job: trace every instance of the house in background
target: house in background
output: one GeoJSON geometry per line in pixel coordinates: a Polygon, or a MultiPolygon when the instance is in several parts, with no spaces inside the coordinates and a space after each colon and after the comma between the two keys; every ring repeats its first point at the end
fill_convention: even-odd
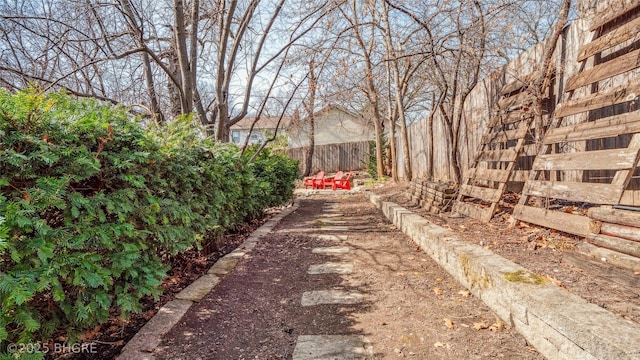
{"type": "MultiPolygon", "coordinates": [[[[314,151],[311,166],[311,172],[315,173],[321,170],[328,172],[334,172],[339,170],[348,171],[365,169],[370,151],[370,143],[375,137],[373,121],[369,118],[349,111],[339,106],[329,105],[314,114],[314,151]]],[[[299,161],[300,171],[304,172],[307,151],[310,143],[310,126],[308,117],[300,119],[294,116],[287,129],[289,144],[287,152],[288,156],[299,161]]]]}
{"type": "MultiPolygon", "coordinates": [[[[351,112],[341,107],[334,105],[330,105],[314,113],[315,142],[315,146],[319,146],[331,144],[352,143],[357,142],[370,141],[374,139],[374,126],[372,120],[351,112]]],[[[289,138],[289,148],[301,148],[309,146],[309,132],[310,126],[308,118],[297,119],[295,115],[287,128],[287,134],[289,138]]]]}
{"type": "MultiPolygon", "coordinates": [[[[255,117],[246,117],[230,127],[230,139],[232,143],[243,145],[247,137],[249,137],[249,144],[258,144],[263,142],[274,134],[278,123],[279,117],[261,117],[250,132],[251,126],[255,120],[255,117]]],[[[283,117],[278,127],[278,134],[286,135],[286,129],[290,122],[290,117],[283,117]]]]}

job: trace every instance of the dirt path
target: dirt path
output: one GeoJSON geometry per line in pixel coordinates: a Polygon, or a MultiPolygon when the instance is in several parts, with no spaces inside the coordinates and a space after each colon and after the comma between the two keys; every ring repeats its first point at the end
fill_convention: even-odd
{"type": "Polygon", "coordinates": [[[393,359],[405,357],[417,359],[543,359],[514,329],[506,328],[482,302],[472,296],[399,231],[387,222],[375,207],[361,194],[348,195],[315,195],[301,200],[299,209],[288,216],[268,235],[200,302],[192,306],[180,323],[170,331],[154,354],[156,359],[343,359],[360,358],[393,359]]]}

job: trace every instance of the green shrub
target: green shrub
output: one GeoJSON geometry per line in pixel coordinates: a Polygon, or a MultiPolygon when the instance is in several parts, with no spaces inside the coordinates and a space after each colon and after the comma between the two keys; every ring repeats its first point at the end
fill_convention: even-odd
{"type": "Polygon", "coordinates": [[[211,140],[202,138],[189,117],[178,119],[165,128],[149,131],[136,124],[123,108],[113,107],[91,100],[75,100],[63,94],[41,94],[32,90],[14,94],[0,93],[0,354],[8,343],[24,343],[47,340],[56,330],[64,329],[72,340],[75,333],[105,321],[113,310],[123,317],[141,309],[140,300],[143,296],[159,297],[160,285],[168,268],[161,259],[199,244],[203,239],[236,226],[246,219],[261,214],[264,209],[290,199],[297,166],[287,158],[265,152],[252,164],[248,164],[235,146],[217,144],[211,140]]]}
{"type": "MultiPolygon", "coordinates": [[[[282,153],[274,153],[268,148],[264,148],[261,152],[250,165],[252,172],[258,183],[258,193],[253,195],[260,197],[260,201],[268,207],[281,204],[293,198],[294,182],[298,176],[298,161],[290,158],[282,153]]],[[[257,150],[257,146],[252,146],[245,154],[249,159],[257,150]]]]}
{"type": "MultiPolygon", "coordinates": [[[[367,159],[362,161],[363,165],[365,165],[367,173],[369,174],[372,179],[378,179],[377,159],[376,150],[376,141],[369,141],[369,151],[366,155],[367,159]]],[[[386,135],[383,135],[382,142],[382,153],[383,159],[387,157],[386,150],[387,139],[386,135]]]]}
{"type": "MultiPolygon", "coordinates": [[[[3,197],[0,210],[8,230],[8,238],[0,257],[0,340],[23,343],[46,338],[61,326],[73,331],[89,327],[108,318],[111,307],[115,307],[124,316],[140,309],[139,299],[145,295],[159,296],[159,286],[167,270],[155,252],[165,249],[174,250],[187,240],[151,232],[147,225],[155,223],[160,210],[160,200],[146,184],[148,176],[152,173],[157,147],[146,138],[142,129],[131,122],[123,109],[105,106],[93,101],[73,101],[61,94],[40,95],[32,91],[13,95],[0,93],[0,130],[3,134],[0,150],[0,186],[3,197]]],[[[177,234],[178,230],[167,224],[165,234],[177,234]]]]}

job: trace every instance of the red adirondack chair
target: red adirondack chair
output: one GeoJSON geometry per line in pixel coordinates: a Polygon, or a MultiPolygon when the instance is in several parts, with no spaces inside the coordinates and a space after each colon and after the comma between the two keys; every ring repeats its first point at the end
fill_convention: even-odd
{"type": "Polygon", "coordinates": [[[350,179],[352,175],[352,172],[349,172],[346,178],[342,178],[342,176],[339,180],[337,177],[333,180],[332,186],[332,190],[340,189],[351,190],[350,179]]]}
{"type": "Polygon", "coordinates": [[[320,171],[315,177],[305,177],[304,182],[305,188],[312,187],[313,189],[320,188],[324,189],[325,185],[324,175],[324,171],[320,171]]]}
{"type": "Polygon", "coordinates": [[[324,182],[325,187],[330,187],[334,190],[335,190],[334,185],[334,181],[336,180],[340,180],[343,178],[344,174],[344,172],[343,171],[339,171],[332,177],[325,177],[325,184],[324,182]]]}

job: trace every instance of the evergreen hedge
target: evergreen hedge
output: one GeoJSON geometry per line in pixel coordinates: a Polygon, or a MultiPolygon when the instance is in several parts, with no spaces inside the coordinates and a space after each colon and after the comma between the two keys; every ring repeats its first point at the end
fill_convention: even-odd
{"type": "Polygon", "coordinates": [[[12,343],[31,343],[44,341],[61,328],[71,336],[107,320],[113,311],[124,318],[141,309],[140,300],[145,295],[159,297],[161,290],[160,285],[168,269],[163,259],[200,244],[204,240],[261,214],[265,208],[281,204],[291,198],[298,165],[286,156],[263,152],[250,164],[234,145],[217,144],[200,136],[189,118],[178,119],[166,127],[150,131],[137,124],[123,108],[109,106],[93,100],[76,100],[64,94],[43,94],[31,90],[12,94],[0,91],[0,354],[12,343]]]}

